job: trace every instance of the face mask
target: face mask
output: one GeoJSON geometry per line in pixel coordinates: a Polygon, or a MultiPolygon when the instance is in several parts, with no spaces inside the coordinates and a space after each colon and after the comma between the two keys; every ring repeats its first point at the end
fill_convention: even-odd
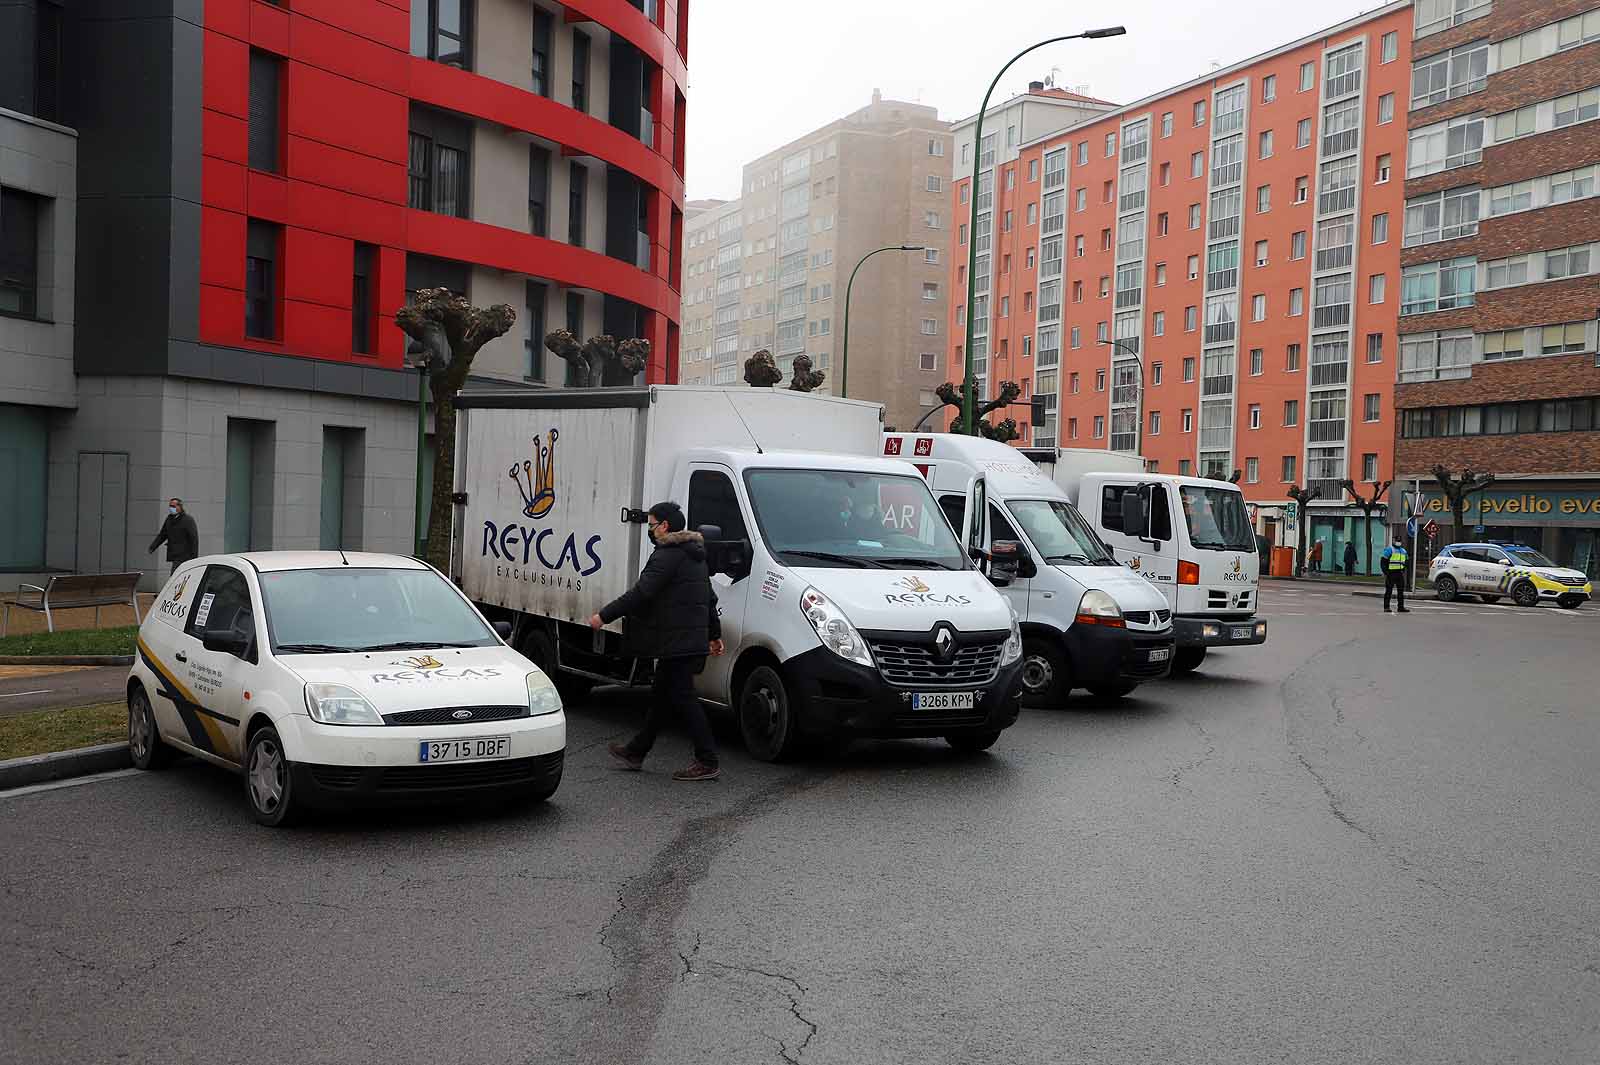
{"type": "Polygon", "coordinates": [[[169,506],[169,515],[174,517],[178,513],[178,509],[173,506],[169,506]]]}

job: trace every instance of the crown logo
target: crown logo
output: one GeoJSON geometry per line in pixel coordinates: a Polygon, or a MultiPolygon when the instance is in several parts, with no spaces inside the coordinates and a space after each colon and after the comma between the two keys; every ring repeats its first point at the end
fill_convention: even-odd
{"type": "Polygon", "coordinates": [[[919,578],[915,576],[907,576],[893,583],[913,593],[925,593],[931,590],[929,586],[919,578]]]}
{"type": "Polygon", "coordinates": [[[510,467],[509,476],[515,482],[524,501],[522,512],[526,517],[537,519],[546,515],[556,503],[555,478],[555,447],[560,432],[552,427],[543,441],[538,435],[532,438],[533,459],[510,467]]]}
{"type": "Polygon", "coordinates": [[[395,664],[404,665],[419,671],[429,671],[442,668],[443,663],[431,655],[422,654],[403,659],[395,664]]]}
{"type": "Polygon", "coordinates": [[[1129,565],[1132,570],[1137,571],[1140,569],[1142,560],[1140,556],[1134,556],[1130,561],[1129,565]]]}
{"type": "Polygon", "coordinates": [[[181,600],[185,593],[190,577],[187,573],[184,578],[179,582],[171,597],[174,600],[181,600]]]}
{"type": "Polygon", "coordinates": [[[1233,560],[1232,569],[1233,573],[1240,573],[1242,569],[1241,560],[1237,557],[1233,560]]]}

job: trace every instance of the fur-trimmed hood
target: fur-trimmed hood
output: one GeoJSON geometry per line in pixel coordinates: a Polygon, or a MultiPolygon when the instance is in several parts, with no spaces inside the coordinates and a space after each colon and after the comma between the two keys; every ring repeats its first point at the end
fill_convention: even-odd
{"type": "Polygon", "coordinates": [[[695,531],[684,530],[667,534],[656,541],[656,548],[674,548],[684,550],[686,554],[698,561],[706,559],[707,555],[703,534],[695,531]]]}

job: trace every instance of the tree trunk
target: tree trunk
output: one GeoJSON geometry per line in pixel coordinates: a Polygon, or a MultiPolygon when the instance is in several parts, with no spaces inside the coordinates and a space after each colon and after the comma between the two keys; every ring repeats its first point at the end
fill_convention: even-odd
{"type": "Polygon", "coordinates": [[[1299,578],[1304,576],[1309,526],[1309,515],[1303,503],[1299,506],[1298,523],[1298,540],[1296,570],[1296,577],[1299,578]]]}
{"type": "Polygon", "coordinates": [[[1453,519],[1453,530],[1455,540],[1459,542],[1467,539],[1465,534],[1464,523],[1465,495],[1452,497],[1450,502],[1453,519]]]}
{"type": "Polygon", "coordinates": [[[449,576],[450,550],[453,527],[453,506],[451,502],[454,480],[456,414],[453,402],[454,390],[446,375],[437,375],[430,380],[435,418],[435,458],[425,553],[426,561],[449,576]]]}

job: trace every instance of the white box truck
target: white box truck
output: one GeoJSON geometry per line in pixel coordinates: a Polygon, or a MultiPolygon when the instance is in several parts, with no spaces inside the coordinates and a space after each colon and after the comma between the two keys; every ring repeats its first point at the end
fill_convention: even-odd
{"type": "Polygon", "coordinates": [[[1258,605],[1259,562],[1254,532],[1239,488],[1232,483],[1204,478],[1145,472],[1145,461],[1139,456],[1092,449],[1022,449],[1069,496],[1094,529],[1123,562],[1161,590],[1172,607],[1176,645],[1173,673],[1191,672],[1202,663],[1209,648],[1263,644],[1268,624],[1255,616],[1258,605]]]}
{"type": "Polygon", "coordinates": [[[1168,676],[1175,653],[1171,606],[1159,589],[1124,565],[1077,511],[1067,493],[1015,449],[997,441],[954,434],[885,433],[882,454],[910,460],[923,473],[953,524],[964,523],[967,486],[976,475],[986,478],[990,509],[987,534],[991,540],[1017,543],[1018,579],[1001,589],[1018,616],[1024,637],[1023,705],[1060,708],[1072,689],[1083,688],[1108,699],[1126,695],[1142,682],[1168,676]]]}
{"type": "MultiPolygon", "coordinates": [[[[773,761],[795,752],[806,737],[941,736],[958,749],[986,749],[1017,717],[1022,634],[1010,607],[992,583],[1008,579],[1001,565],[988,576],[971,558],[983,528],[963,544],[911,464],[879,458],[881,406],[776,390],[661,386],[638,389],[462,392],[459,401],[453,576],[490,617],[513,621],[513,643],[574,695],[594,683],[639,683],[652,665],[623,656],[620,624],[595,633],[586,620],[635,581],[649,547],[642,523],[646,507],[663,500],[679,502],[708,541],[727,654],[709,659],[697,683],[702,699],[733,711],[749,751],[773,761]]],[[[969,493],[981,498],[986,486],[976,478],[969,493]]]]}

